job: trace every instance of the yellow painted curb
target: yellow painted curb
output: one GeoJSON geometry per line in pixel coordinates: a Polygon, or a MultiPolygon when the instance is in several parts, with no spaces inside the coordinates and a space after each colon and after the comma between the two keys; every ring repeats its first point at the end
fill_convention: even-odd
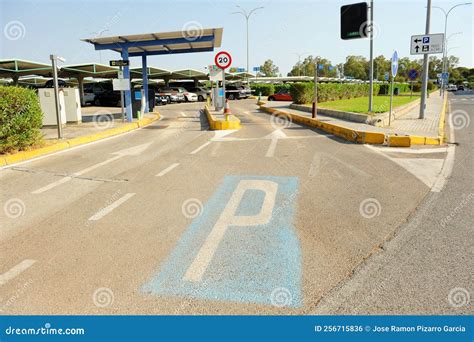
{"type": "Polygon", "coordinates": [[[447,108],[448,96],[446,93],[445,96],[442,109],[440,116],[439,127],[438,131],[438,135],[440,140],[440,144],[443,144],[445,140],[446,135],[445,132],[445,124],[447,108]]]}
{"type": "Polygon", "coordinates": [[[50,145],[33,150],[23,151],[13,154],[0,156],[0,166],[4,166],[9,165],[34,158],[44,155],[74,147],[120,134],[145,126],[159,119],[161,115],[157,112],[154,112],[154,118],[145,118],[138,121],[126,124],[122,126],[106,130],[86,136],[74,138],[63,141],[57,141],[50,145]]]}
{"type": "Polygon", "coordinates": [[[355,143],[368,144],[383,144],[385,140],[385,135],[382,133],[361,131],[357,131],[352,129],[337,125],[320,121],[319,120],[286,112],[272,108],[260,106],[260,109],[268,113],[278,116],[286,117],[292,122],[306,125],[317,128],[334,135],[355,143]]]}
{"type": "Polygon", "coordinates": [[[239,119],[233,115],[229,115],[229,121],[221,120],[216,120],[212,114],[210,112],[208,106],[204,106],[206,107],[204,108],[209,124],[211,130],[231,130],[240,129],[241,127],[241,123],[239,119]]]}
{"type": "Polygon", "coordinates": [[[388,146],[391,147],[410,147],[411,145],[411,137],[409,136],[398,136],[390,135],[388,138],[388,146]]]}

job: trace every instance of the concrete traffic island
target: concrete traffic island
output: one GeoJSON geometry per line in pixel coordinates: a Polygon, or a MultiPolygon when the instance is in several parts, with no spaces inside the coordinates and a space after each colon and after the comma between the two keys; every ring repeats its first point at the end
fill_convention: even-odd
{"type": "Polygon", "coordinates": [[[231,114],[227,115],[227,116],[219,111],[212,111],[206,104],[204,111],[208,120],[210,129],[213,130],[233,130],[241,128],[241,123],[239,119],[235,116],[231,114]]]}

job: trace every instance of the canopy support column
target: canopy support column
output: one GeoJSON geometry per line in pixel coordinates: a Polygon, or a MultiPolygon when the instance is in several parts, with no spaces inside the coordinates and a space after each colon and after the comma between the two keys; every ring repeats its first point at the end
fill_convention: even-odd
{"type": "MultiPolygon", "coordinates": [[[[132,113],[131,94],[131,90],[129,89],[124,91],[125,105],[127,119],[128,123],[133,121],[132,113]]],[[[121,54],[122,60],[129,60],[128,47],[123,47],[122,50],[121,54]]],[[[130,71],[129,66],[124,66],[124,78],[129,80],[130,82],[130,71]]]]}
{"type": "Polygon", "coordinates": [[[145,109],[145,113],[147,113],[149,112],[149,108],[148,89],[148,74],[147,61],[147,57],[144,53],[144,55],[142,55],[142,80],[144,93],[146,102],[145,109]]]}
{"type": "Polygon", "coordinates": [[[79,88],[79,92],[80,96],[81,106],[85,106],[84,97],[84,76],[81,75],[77,77],[78,84],[79,88]]]}
{"type": "Polygon", "coordinates": [[[13,75],[15,76],[12,76],[13,85],[16,86],[18,86],[19,76],[17,75],[13,75]]]}

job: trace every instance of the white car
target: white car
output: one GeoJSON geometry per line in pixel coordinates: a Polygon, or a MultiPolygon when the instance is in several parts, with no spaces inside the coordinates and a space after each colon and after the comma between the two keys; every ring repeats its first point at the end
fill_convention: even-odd
{"type": "Polygon", "coordinates": [[[198,101],[198,97],[197,94],[190,92],[188,92],[185,88],[181,87],[174,87],[172,89],[184,95],[186,103],[187,102],[196,102],[198,101]]]}

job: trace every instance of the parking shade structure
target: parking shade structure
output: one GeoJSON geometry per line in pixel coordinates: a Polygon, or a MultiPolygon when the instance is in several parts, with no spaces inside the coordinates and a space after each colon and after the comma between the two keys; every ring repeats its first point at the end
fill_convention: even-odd
{"type": "MultiPolygon", "coordinates": [[[[148,76],[147,57],[154,55],[167,55],[187,53],[206,52],[210,52],[221,46],[223,29],[221,28],[209,28],[200,30],[196,32],[180,31],[143,34],[82,39],[84,41],[93,44],[96,50],[110,50],[115,51],[121,54],[122,60],[129,60],[130,57],[142,57],[142,77],[143,87],[146,99],[146,104],[148,104],[148,76]]],[[[125,101],[127,120],[132,122],[131,90],[125,91],[125,101]]],[[[124,79],[130,79],[130,70],[129,66],[124,66],[124,79]]],[[[147,112],[148,108],[144,110],[147,112]]]]}
{"type": "Polygon", "coordinates": [[[0,78],[11,78],[14,85],[17,85],[20,77],[25,76],[39,76],[52,77],[52,66],[47,64],[24,60],[16,59],[8,59],[4,60],[0,60],[0,78]]]}
{"type": "Polygon", "coordinates": [[[111,67],[106,65],[93,63],[88,63],[86,64],[68,65],[61,68],[59,72],[59,77],[69,78],[73,78],[77,79],[79,87],[81,100],[81,104],[85,106],[84,99],[84,78],[88,77],[105,79],[116,78],[118,75],[118,68],[111,67]]]}

